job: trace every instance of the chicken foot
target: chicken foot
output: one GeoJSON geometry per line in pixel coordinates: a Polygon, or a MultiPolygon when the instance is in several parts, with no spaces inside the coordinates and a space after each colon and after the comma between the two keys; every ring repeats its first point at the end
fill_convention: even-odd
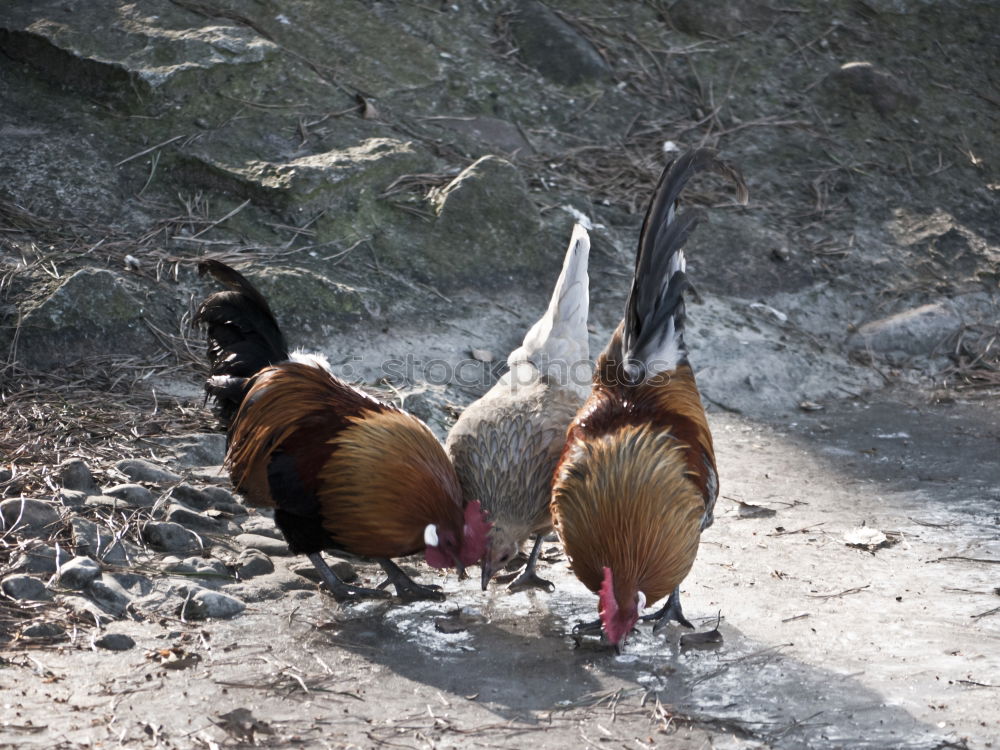
{"type": "Polygon", "coordinates": [[[440,590],[440,586],[432,585],[423,585],[414,581],[397,565],[388,558],[380,558],[376,560],[383,569],[388,579],[379,585],[379,589],[383,588],[391,583],[395,588],[398,597],[405,602],[409,602],[421,600],[433,600],[442,601],[446,598],[440,590]]]}
{"type": "Polygon", "coordinates": [[[680,600],[679,585],[669,596],[664,606],[656,612],[642,617],[643,621],[654,620],[653,632],[657,633],[665,627],[668,622],[675,621],[686,628],[693,629],[695,628],[685,617],[682,610],[680,600]]]}
{"type": "Polygon", "coordinates": [[[536,566],[540,553],[543,540],[543,534],[538,534],[530,554],[525,568],[521,574],[508,586],[508,590],[514,592],[533,587],[543,589],[550,593],[555,590],[555,585],[549,581],[542,579],[537,575],[536,566]]]}
{"type": "Polygon", "coordinates": [[[308,558],[313,564],[326,586],[337,602],[344,603],[373,598],[388,598],[388,593],[380,590],[353,586],[344,583],[330,568],[323,559],[319,552],[308,554],[308,558]]]}

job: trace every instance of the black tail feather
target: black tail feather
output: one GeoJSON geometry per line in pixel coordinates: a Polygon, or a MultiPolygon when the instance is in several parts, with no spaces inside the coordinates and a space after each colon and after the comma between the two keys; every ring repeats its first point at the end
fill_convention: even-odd
{"type": "Polygon", "coordinates": [[[212,294],[199,307],[194,322],[206,328],[208,341],[207,352],[210,368],[210,376],[205,385],[207,396],[214,400],[220,420],[227,428],[242,401],[251,379],[262,368],[288,359],[289,355],[286,341],[266,300],[248,280],[232,268],[216,260],[205,260],[198,265],[200,273],[209,273],[229,289],[212,294]]]}
{"type": "Polygon", "coordinates": [[[697,149],[684,153],[663,170],[643,223],[636,257],[633,281],[626,306],[622,343],[625,360],[639,366],[664,345],[672,318],[673,332],[679,351],[683,352],[682,332],[684,319],[683,292],[691,286],[681,265],[673,262],[700,218],[699,212],[690,211],[675,215],[679,195],[694,174],[708,168],[733,180],[736,185],[738,202],[746,203],[748,195],[747,187],[740,173],[732,166],[718,159],[716,152],[710,149],[697,149]]]}

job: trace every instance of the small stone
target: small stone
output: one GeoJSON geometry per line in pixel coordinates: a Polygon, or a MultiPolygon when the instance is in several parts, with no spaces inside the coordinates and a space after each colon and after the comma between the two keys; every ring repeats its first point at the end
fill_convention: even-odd
{"type": "Polygon", "coordinates": [[[87,493],[83,491],[63,488],[56,493],[56,499],[64,506],[73,508],[82,507],[87,499],[87,493]]]}
{"type": "Polygon", "coordinates": [[[79,556],[68,561],[59,568],[59,582],[64,586],[74,589],[84,589],[93,581],[101,576],[101,566],[89,557],[79,556]]]}
{"type": "Polygon", "coordinates": [[[65,628],[57,623],[51,622],[40,622],[31,624],[22,629],[20,636],[30,638],[60,638],[66,636],[65,628]]]}
{"type": "Polygon", "coordinates": [[[127,607],[131,601],[132,597],[115,579],[107,575],[99,579],[92,581],[86,589],[86,593],[92,598],[95,603],[105,611],[117,617],[124,615],[127,607]]]}
{"type": "Polygon", "coordinates": [[[201,537],[177,523],[149,521],[142,528],[141,535],[146,542],[157,549],[169,552],[179,552],[200,551],[204,546],[201,537]]]}
{"type": "Polygon", "coordinates": [[[784,246],[780,246],[772,249],[771,255],[774,260],[781,262],[789,262],[791,255],[789,248],[784,246]]]}
{"type": "Polygon", "coordinates": [[[123,651],[128,650],[134,647],[135,643],[134,639],[127,635],[122,633],[107,633],[98,637],[93,640],[93,645],[98,648],[113,651],[123,651]]]}
{"type": "Polygon", "coordinates": [[[241,525],[246,533],[259,535],[283,541],[284,538],[281,532],[275,525],[273,519],[256,512],[241,521],[241,525]]]}
{"type": "MultiPolygon", "coordinates": [[[[56,572],[58,567],[57,560],[57,548],[44,544],[39,544],[25,550],[14,562],[12,569],[24,573],[49,574],[56,572]]],[[[65,550],[59,550],[59,555],[64,562],[68,556],[65,550]]]]}
{"type": "Polygon", "coordinates": [[[183,560],[176,560],[164,568],[168,572],[177,573],[192,576],[202,576],[225,579],[227,582],[233,579],[224,563],[220,560],[197,557],[189,557],[183,560]]]}
{"type": "Polygon", "coordinates": [[[175,460],[170,463],[185,467],[218,465],[223,462],[226,450],[226,439],[224,434],[218,433],[200,433],[194,434],[154,438],[153,442],[169,449],[175,456],[175,460]]]}
{"type": "Polygon", "coordinates": [[[0,502],[0,531],[6,532],[11,530],[18,536],[22,538],[36,538],[50,535],[55,530],[60,520],[60,514],[52,504],[41,500],[24,498],[16,498],[0,502]]]}
{"type": "Polygon", "coordinates": [[[92,495],[87,497],[84,504],[89,507],[100,507],[114,510],[119,509],[124,509],[128,507],[128,503],[123,499],[104,495],[92,495]]]}
{"type": "Polygon", "coordinates": [[[129,506],[139,508],[147,508],[152,507],[155,503],[156,499],[153,493],[148,489],[142,485],[131,483],[126,484],[121,484],[110,487],[104,490],[104,495],[122,500],[129,506]]]}
{"type": "Polygon", "coordinates": [[[41,580],[24,574],[15,574],[5,578],[0,584],[0,588],[6,596],[16,600],[39,601],[51,599],[51,595],[41,580]]]}
{"type": "Polygon", "coordinates": [[[873,108],[882,116],[890,115],[898,110],[914,108],[918,102],[918,96],[901,79],[869,62],[848,62],[828,76],[828,85],[832,85],[834,89],[841,88],[868,99],[873,108]]]}
{"type": "Polygon", "coordinates": [[[253,548],[271,556],[288,556],[292,554],[286,542],[281,540],[252,533],[245,533],[235,536],[235,542],[245,549],[249,548],[253,548]]]}
{"type": "Polygon", "coordinates": [[[171,505],[165,517],[167,521],[180,524],[193,530],[203,533],[212,533],[217,534],[230,533],[236,531],[237,527],[230,522],[210,517],[179,505],[171,505]]]}
{"type": "Polygon", "coordinates": [[[116,618],[104,611],[89,599],[81,595],[72,594],[57,595],[55,599],[58,603],[72,610],[76,616],[89,623],[94,622],[101,626],[108,624],[114,621],[116,618]]]}
{"type": "Polygon", "coordinates": [[[962,318],[950,303],[945,302],[920,306],[882,319],[866,323],[848,340],[848,345],[854,350],[882,352],[900,352],[912,355],[923,355],[942,354],[950,351],[949,344],[960,332],[963,324],[962,318]]]}
{"type": "MultiPolygon", "coordinates": [[[[359,576],[355,568],[352,564],[345,560],[333,559],[335,560],[326,559],[327,564],[336,576],[342,581],[346,583],[351,583],[358,580],[359,576]]],[[[295,566],[291,568],[294,573],[307,579],[319,583],[321,580],[320,575],[313,564],[309,563],[295,566]]]]}
{"type": "Polygon", "coordinates": [[[182,478],[177,474],[167,470],[149,461],[142,459],[122,459],[115,464],[115,468],[134,482],[146,482],[154,484],[168,484],[179,482],[182,478]]]}
{"type": "Polygon", "coordinates": [[[259,550],[250,548],[252,549],[245,549],[236,560],[236,570],[238,577],[242,580],[253,578],[257,576],[269,574],[274,572],[274,564],[268,556],[259,550]]]}
{"type": "Polygon", "coordinates": [[[520,3],[510,26],[523,60],[547,78],[559,84],[573,85],[593,80],[604,79],[610,75],[610,68],[588,39],[544,4],[535,0],[527,0],[520,3]]]}
{"type": "Polygon", "coordinates": [[[88,494],[97,494],[99,490],[96,482],[87,464],[81,458],[72,458],[62,462],[59,467],[62,486],[67,489],[82,491],[88,494]]]}
{"type": "Polygon", "coordinates": [[[196,487],[186,483],[183,483],[171,488],[168,494],[170,500],[196,510],[206,510],[212,507],[213,499],[215,496],[206,491],[206,488],[200,487],[196,487]]]}
{"type": "Polygon", "coordinates": [[[70,520],[70,524],[76,555],[88,556],[105,563],[117,565],[128,565],[140,552],[139,548],[132,544],[116,538],[108,529],[86,519],[76,517],[70,520]]]}
{"type": "Polygon", "coordinates": [[[187,602],[184,611],[185,616],[192,619],[223,618],[229,618],[241,613],[245,610],[246,606],[241,600],[229,595],[200,588],[187,602]]]}

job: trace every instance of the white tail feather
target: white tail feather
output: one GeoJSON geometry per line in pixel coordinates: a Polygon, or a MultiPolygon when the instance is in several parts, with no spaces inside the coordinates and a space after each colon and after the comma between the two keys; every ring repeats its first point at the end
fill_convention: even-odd
{"type": "Polygon", "coordinates": [[[555,364],[562,374],[575,363],[589,360],[589,344],[587,328],[589,309],[589,283],[588,266],[590,245],[589,234],[581,224],[575,224],[561,271],[545,314],[533,325],[526,335],[521,346],[512,352],[508,358],[508,365],[513,368],[517,363],[529,361],[545,374],[555,364]]]}

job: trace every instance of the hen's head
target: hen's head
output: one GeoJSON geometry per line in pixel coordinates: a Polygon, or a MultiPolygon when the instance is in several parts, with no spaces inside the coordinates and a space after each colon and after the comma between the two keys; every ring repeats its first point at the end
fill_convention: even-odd
{"type": "Polygon", "coordinates": [[[644,593],[640,591],[632,592],[624,591],[620,593],[626,596],[626,604],[620,604],[620,599],[616,597],[612,572],[610,568],[603,567],[604,578],[599,593],[599,614],[603,630],[606,638],[620,652],[624,646],[627,638],[636,624],[646,603],[646,598],[644,593]]]}
{"type": "Polygon", "coordinates": [[[519,554],[521,538],[503,526],[494,525],[487,541],[481,563],[481,578],[482,590],[486,591],[489,583],[493,576],[500,571],[513,559],[519,554]]]}
{"type": "Polygon", "coordinates": [[[491,525],[477,499],[467,504],[464,509],[461,528],[457,529],[437,524],[428,524],[424,529],[425,561],[432,567],[439,568],[456,567],[461,575],[465,567],[476,563],[482,558],[486,551],[491,525]]]}

